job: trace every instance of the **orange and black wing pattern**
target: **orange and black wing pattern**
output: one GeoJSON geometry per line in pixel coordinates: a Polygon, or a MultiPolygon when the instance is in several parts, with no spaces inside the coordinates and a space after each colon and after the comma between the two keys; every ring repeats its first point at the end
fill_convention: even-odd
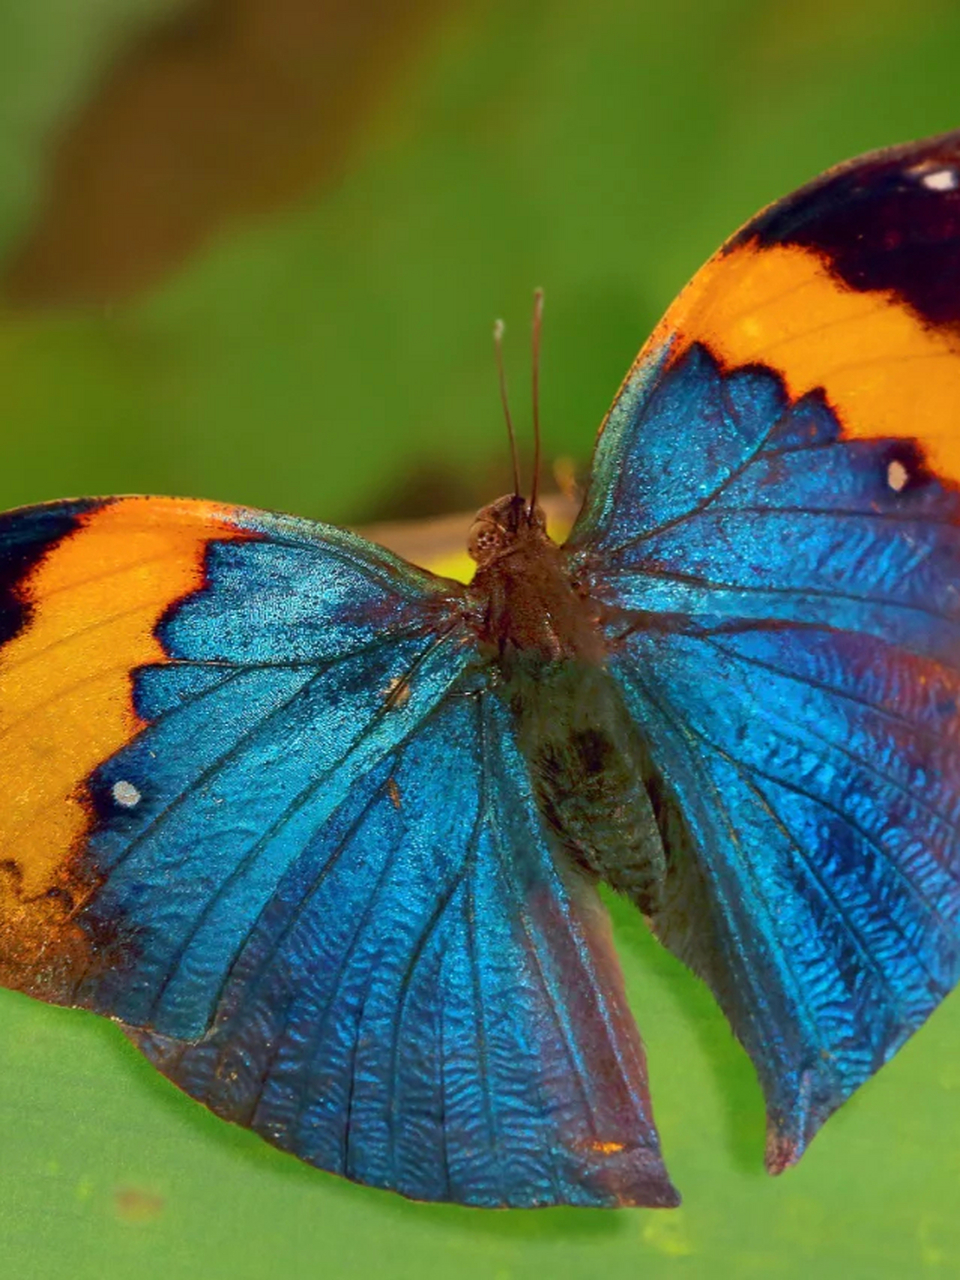
{"type": "Polygon", "coordinates": [[[0,516],[0,788],[0,982],[49,999],[69,1002],[78,975],[112,963],[111,947],[76,924],[77,915],[101,879],[85,853],[97,817],[89,780],[95,769],[132,741],[145,725],[134,703],[134,675],[144,666],[169,661],[157,633],[165,614],[204,585],[206,551],[211,541],[250,536],[239,527],[236,509],[208,503],[144,498],[57,502],[0,516]]]}
{"type": "Polygon", "coordinates": [[[725,368],[761,364],[778,373],[792,399],[821,387],[849,438],[911,437],[935,472],[960,479],[960,132],[886,150],[841,165],[757,215],[722,247],[672,305],[644,350],[642,361],[668,344],[673,364],[694,344],[703,344],[725,368]]]}

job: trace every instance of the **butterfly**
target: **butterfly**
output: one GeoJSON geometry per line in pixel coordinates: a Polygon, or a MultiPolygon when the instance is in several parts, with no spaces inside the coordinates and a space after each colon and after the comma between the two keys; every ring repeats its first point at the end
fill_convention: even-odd
{"type": "Polygon", "coordinates": [[[627,1003],[598,882],[631,898],[658,938],[708,984],[755,1066],[768,1108],[767,1169],[794,1165],[824,1121],[906,1041],[957,982],[960,959],[960,132],[866,156],[835,169],[758,215],[721,248],[674,303],[631,369],[600,431],[584,506],[562,547],[548,537],[536,498],[515,492],[481,510],[469,535],[477,572],[469,586],[435,576],[346,531],[300,519],[207,502],[138,497],[53,502],[0,517],[0,981],[39,998],[112,1016],[153,1063],[192,1098],[317,1167],[414,1198],[480,1205],[676,1205],[652,1116],[644,1051],[627,1003]]]}

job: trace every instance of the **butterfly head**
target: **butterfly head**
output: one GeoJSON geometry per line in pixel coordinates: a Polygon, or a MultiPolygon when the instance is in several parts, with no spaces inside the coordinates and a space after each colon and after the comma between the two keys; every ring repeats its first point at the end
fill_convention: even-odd
{"type": "Polygon", "coordinates": [[[469,532],[467,549],[470,556],[482,568],[523,545],[547,542],[546,523],[542,508],[517,494],[509,494],[478,510],[469,532]]]}

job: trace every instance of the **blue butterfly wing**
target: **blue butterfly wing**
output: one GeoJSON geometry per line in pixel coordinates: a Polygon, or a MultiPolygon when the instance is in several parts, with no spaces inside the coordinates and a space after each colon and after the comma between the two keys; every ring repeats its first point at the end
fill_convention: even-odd
{"type": "Polygon", "coordinates": [[[377,573],[374,557],[345,559],[332,535],[310,542],[213,542],[207,554],[208,586],[179,605],[159,628],[168,661],[140,669],[134,685],[138,715],[149,726],[93,773],[89,786],[99,821],[89,838],[86,856],[102,885],[84,908],[80,922],[96,938],[115,936],[119,962],[91,973],[75,989],[75,1001],[138,1025],[148,1024],[185,1039],[202,1035],[211,1018],[218,984],[248,929],[306,843],[369,770],[416,729],[425,715],[451,690],[471,658],[455,616],[446,616],[437,599],[404,598],[377,573]],[[128,808],[116,797],[132,786],[139,799],[128,808]]]}
{"type": "Polygon", "coordinates": [[[651,1123],[642,1051],[627,1010],[599,903],[577,873],[561,869],[544,840],[507,711],[497,699],[467,682],[423,720],[414,735],[385,754],[304,847],[243,941],[218,996],[211,1028],[194,1044],[151,1033],[134,1035],[148,1054],[176,1083],[224,1117],[244,1124],[324,1169],[421,1199],[484,1205],[675,1203],[651,1123]]]}
{"type": "Polygon", "coordinates": [[[803,635],[753,631],[721,637],[675,637],[665,648],[648,636],[632,638],[616,668],[632,711],[643,724],[662,777],[661,813],[673,827],[673,859],[655,929],[663,941],[708,980],[758,1069],[769,1107],[768,1165],[775,1171],[796,1161],[824,1120],[895,1052],[956,984],[960,959],[960,862],[956,848],[956,798],[960,783],[960,746],[954,734],[943,735],[943,702],[954,702],[960,682],[937,672],[934,688],[882,644],[845,645],[826,632],[803,635]]]}
{"type": "Polygon", "coordinates": [[[851,437],[823,389],[793,397],[776,368],[757,364],[727,369],[704,343],[694,343],[678,355],[647,364],[614,408],[598,450],[599,479],[569,543],[572,565],[606,607],[612,670],[651,751],[651,788],[668,854],[668,868],[653,926],[659,937],[708,981],[757,1069],[769,1106],[768,1167],[775,1172],[796,1161],[822,1122],[916,1030],[960,977],[960,718],[960,504],[956,488],[932,474],[916,439],[851,437]]]}
{"type": "Polygon", "coordinates": [[[458,586],[424,575],[354,536],[303,521],[199,504],[126,499],[13,512],[0,531],[9,599],[2,707],[12,729],[0,739],[0,770],[28,808],[5,838],[11,873],[0,881],[0,971],[6,984],[115,1017],[173,1080],[215,1110],[321,1167],[421,1198],[480,1204],[674,1204],[649,1111],[644,1058],[596,893],[546,842],[506,709],[488,687],[458,586]],[[51,850],[42,821],[51,807],[82,822],[69,846],[51,850]],[[21,715],[42,662],[51,717],[21,715]],[[41,754],[58,793],[31,792],[41,754]],[[110,689],[110,704],[90,696],[90,682],[110,689]],[[25,736],[25,767],[13,747],[25,736]]]}

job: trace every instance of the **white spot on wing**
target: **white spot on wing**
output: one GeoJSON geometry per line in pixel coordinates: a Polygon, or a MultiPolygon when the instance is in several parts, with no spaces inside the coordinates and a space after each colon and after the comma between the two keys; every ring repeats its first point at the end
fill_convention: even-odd
{"type": "Polygon", "coordinates": [[[957,189],[960,184],[960,176],[955,169],[943,168],[927,172],[921,176],[920,182],[929,189],[937,191],[947,191],[957,189]]]}
{"type": "Polygon", "coordinates": [[[141,794],[137,787],[129,781],[122,780],[115,783],[112,788],[112,795],[115,802],[125,808],[133,808],[141,801],[141,794]]]}
{"type": "Polygon", "coordinates": [[[906,467],[901,461],[894,459],[888,464],[887,473],[887,481],[889,488],[896,492],[902,491],[909,479],[909,474],[906,467]]]}

